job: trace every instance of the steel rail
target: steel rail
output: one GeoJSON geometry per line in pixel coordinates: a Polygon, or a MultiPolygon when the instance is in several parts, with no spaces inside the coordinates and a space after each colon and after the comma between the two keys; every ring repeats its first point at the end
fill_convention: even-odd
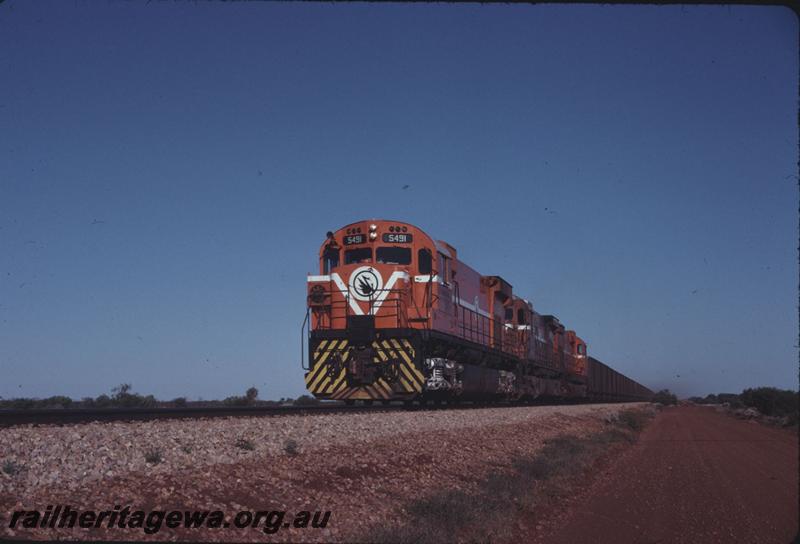
{"type": "Polygon", "coordinates": [[[299,406],[253,406],[237,407],[221,406],[199,407],[107,408],[26,409],[0,409],[0,427],[29,424],[69,424],[99,421],[143,421],[157,419],[172,419],[185,418],[196,419],[210,417],[240,417],[255,416],[268,417],[322,413],[361,412],[371,410],[386,410],[402,408],[402,406],[349,406],[339,403],[324,403],[319,405],[299,406]]]}
{"type": "Polygon", "coordinates": [[[21,425],[53,424],[57,425],[117,421],[145,421],[159,419],[194,419],[224,417],[272,417],[296,415],[381,412],[396,411],[461,410],[522,406],[554,406],[590,403],[595,404],[641,402],[646,400],[616,397],[605,399],[544,399],[524,403],[508,402],[487,402],[479,401],[438,404],[434,402],[421,404],[406,405],[401,403],[366,405],[347,405],[342,403],[326,402],[317,405],[299,406],[234,406],[122,408],[12,409],[0,409],[0,428],[21,425]]]}

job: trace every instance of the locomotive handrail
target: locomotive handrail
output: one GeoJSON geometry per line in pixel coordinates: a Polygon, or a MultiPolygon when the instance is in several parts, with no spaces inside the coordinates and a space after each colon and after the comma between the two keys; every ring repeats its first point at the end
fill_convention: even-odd
{"type": "Polygon", "coordinates": [[[491,337],[489,331],[493,325],[493,320],[459,304],[454,304],[456,311],[456,317],[459,317],[458,312],[461,311],[460,320],[460,325],[461,337],[468,340],[486,345],[490,345],[491,337]],[[469,315],[469,321],[464,317],[469,315]]]}
{"type": "Polygon", "coordinates": [[[301,368],[306,371],[310,370],[310,365],[306,365],[305,350],[305,345],[309,338],[310,334],[309,308],[307,308],[305,317],[303,323],[301,327],[301,368]]]}
{"type": "MultiPolygon", "coordinates": [[[[380,306],[380,313],[375,317],[382,318],[395,318],[398,327],[406,326],[408,322],[407,308],[408,304],[402,297],[404,290],[401,288],[384,289],[379,289],[374,292],[376,294],[386,293],[387,294],[380,306]]],[[[321,330],[328,330],[333,329],[336,322],[342,320],[346,321],[349,316],[353,315],[350,303],[350,297],[348,293],[343,293],[343,300],[332,300],[328,306],[331,309],[328,313],[329,322],[325,324],[320,323],[318,327],[321,330]]],[[[373,303],[377,297],[372,297],[367,301],[371,304],[367,315],[375,315],[372,311],[373,303]]]]}

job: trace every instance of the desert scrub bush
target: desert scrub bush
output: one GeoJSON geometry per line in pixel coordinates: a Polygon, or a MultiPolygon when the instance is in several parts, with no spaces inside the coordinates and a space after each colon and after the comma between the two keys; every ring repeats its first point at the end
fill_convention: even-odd
{"type": "Polygon", "coordinates": [[[579,465],[587,451],[587,440],[572,436],[564,436],[547,441],[542,449],[531,459],[517,459],[512,463],[517,472],[524,477],[539,480],[544,480],[574,471],[579,465]]]}
{"type": "Polygon", "coordinates": [[[672,393],[667,389],[663,389],[654,394],[652,402],[659,403],[665,405],[677,405],[678,401],[677,396],[672,393]]]}
{"type": "Polygon", "coordinates": [[[94,399],[92,406],[98,408],[106,408],[110,407],[114,405],[112,400],[107,394],[102,394],[94,399]]]}
{"type": "Polygon", "coordinates": [[[755,408],[761,413],[768,416],[786,417],[793,418],[796,423],[800,396],[797,391],[786,390],[782,390],[772,387],[758,387],[760,388],[745,389],[739,397],[742,403],[746,406],[755,408]]]}
{"type": "Polygon", "coordinates": [[[640,410],[631,409],[627,410],[619,411],[617,422],[619,425],[630,429],[637,432],[643,429],[649,417],[647,413],[640,410]]]}
{"type": "Polygon", "coordinates": [[[618,427],[611,427],[603,430],[588,437],[588,440],[594,444],[605,446],[617,442],[625,441],[630,442],[634,442],[634,436],[629,432],[628,432],[618,427]]]}
{"type": "Polygon", "coordinates": [[[37,399],[27,398],[16,398],[14,399],[9,399],[1,401],[0,407],[4,408],[15,409],[33,409],[39,407],[37,399]]]}
{"type": "Polygon", "coordinates": [[[288,439],[284,444],[284,452],[291,456],[295,456],[299,454],[298,443],[293,439],[288,439]]]}
{"type": "Polygon", "coordinates": [[[258,397],[258,389],[254,387],[249,387],[245,393],[245,397],[249,405],[250,404],[254,404],[256,401],[258,397]]]}
{"type": "Polygon", "coordinates": [[[310,406],[319,404],[320,402],[319,400],[311,396],[307,395],[302,395],[293,401],[293,404],[297,406],[310,406]]]}
{"type": "Polygon", "coordinates": [[[146,462],[154,465],[162,462],[163,458],[161,450],[157,448],[152,448],[148,450],[144,454],[146,462]]]}
{"type": "Polygon", "coordinates": [[[230,406],[252,406],[256,404],[258,395],[258,390],[254,387],[249,387],[246,391],[244,396],[229,396],[223,400],[223,404],[230,406]]]}
{"type": "Polygon", "coordinates": [[[131,384],[124,383],[112,389],[113,396],[111,398],[112,403],[114,406],[125,407],[155,407],[159,402],[151,395],[144,396],[135,393],[131,393],[131,384]]]}
{"type": "Polygon", "coordinates": [[[239,448],[247,451],[251,451],[255,450],[255,446],[252,441],[244,437],[240,437],[235,441],[235,446],[239,448]]]}
{"type": "Polygon", "coordinates": [[[398,527],[383,527],[378,529],[378,534],[370,534],[370,541],[379,542],[412,542],[416,544],[434,544],[458,541],[457,534],[469,528],[469,542],[487,542],[494,541],[493,528],[488,524],[475,524],[474,519],[479,518],[493,520],[499,515],[500,503],[496,497],[486,497],[482,495],[473,495],[463,490],[447,490],[413,500],[405,506],[411,522],[398,527]]]}
{"type": "Polygon", "coordinates": [[[512,459],[510,469],[493,471],[477,484],[477,490],[445,490],[412,500],[405,505],[406,518],[399,525],[375,526],[365,539],[373,542],[396,542],[431,543],[461,541],[472,542],[513,542],[519,536],[516,525],[508,523],[508,517],[516,512],[531,512],[542,502],[564,493],[566,482],[579,473],[605,446],[605,442],[569,435],[551,439],[533,456],[518,456],[512,459]]]}
{"type": "Polygon", "coordinates": [[[22,469],[21,465],[12,460],[5,460],[2,465],[2,471],[9,476],[13,476],[19,473],[22,469]]]}
{"type": "Polygon", "coordinates": [[[531,512],[554,498],[568,494],[576,482],[582,482],[585,470],[613,443],[629,441],[635,433],[628,427],[621,424],[608,424],[604,430],[585,437],[570,435],[562,436],[546,441],[543,447],[532,455],[519,455],[511,459],[511,468],[490,472],[484,479],[476,483],[477,490],[445,490],[409,501],[404,506],[404,516],[394,523],[375,525],[361,541],[376,542],[395,542],[420,544],[446,542],[515,542],[520,538],[517,525],[509,522],[509,517],[518,513],[531,512]]]}
{"type": "Polygon", "coordinates": [[[71,406],[73,402],[71,398],[62,395],[58,395],[43,399],[40,402],[40,407],[45,408],[67,408],[71,406]]]}

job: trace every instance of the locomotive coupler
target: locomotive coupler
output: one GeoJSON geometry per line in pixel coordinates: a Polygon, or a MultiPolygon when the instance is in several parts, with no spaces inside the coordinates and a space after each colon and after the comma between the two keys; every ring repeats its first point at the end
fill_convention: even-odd
{"type": "Polygon", "coordinates": [[[373,350],[371,346],[351,346],[348,361],[348,380],[351,385],[367,385],[373,383],[377,376],[379,370],[377,364],[373,362],[373,350]]]}

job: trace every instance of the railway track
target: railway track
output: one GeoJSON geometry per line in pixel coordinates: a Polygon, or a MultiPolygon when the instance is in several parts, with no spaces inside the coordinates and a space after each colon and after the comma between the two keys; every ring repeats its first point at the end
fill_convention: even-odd
{"type": "Polygon", "coordinates": [[[194,419],[214,417],[277,416],[320,413],[360,412],[367,411],[401,409],[403,406],[348,406],[342,403],[325,403],[325,404],[306,406],[260,406],[238,407],[174,407],[140,408],[32,409],[0,410],[0,427],[28,424],[71,424],[98,421],[142,421],[158,419],[194,419]]]}
{"type": "MultiPolygon", "coordinates": [[[[459,409],[475,409],[488,407],[517,406],[521,404],[505,402],[470,402],[454,404],[418,403],[411,405],[398,403],[369,405],[348,405],[338,402],[324,402],[317,405],[301,406],[191,407],[121,408],[33,409],[0,409],[0,428],[28,424],[73,424],[100,421],[143,421],[159,419],[194,419],[220,417],[250,417],[254,416],[269,417],[292,415],[381,412],[393,411],[459,409]]],[[[527,402],[522,405],[532,406],[581,404],[588,401],[584,399],[551,399],[546,401],[527,402]]],[[[617,399],[612,402],[626,402],[625,400],[617,399]]]]}

